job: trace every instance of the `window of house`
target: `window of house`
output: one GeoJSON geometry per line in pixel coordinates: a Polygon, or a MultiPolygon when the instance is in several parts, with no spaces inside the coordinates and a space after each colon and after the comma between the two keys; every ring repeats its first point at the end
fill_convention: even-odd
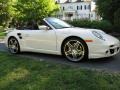
{"type": "Polygon", "coordinates": [[[73,7],[71,6],[67,7],[70,9],[73,9],[73,7]]]}
{"type": "Polygon", "coordinates": [[[82,4],[81,6],[81,11],[82,9],[82,4]]]}
{"type": "Polygon", "coordinates": [[[64,10],[65,10],[64,6],[63,9],[64,10]]]}
{"type": "Polygon", "coordinates": [[[85,11],[86,9],[86,4],[84,7],[85,11]]]}
{"type": "Polygon", "coordinates": [[[91,5],[88,5],[88,9],[91,9],[91,5]]]}
{"type": "Polygon", "coordinates": [[[77,10],[79,10],[79,6],[77,6],[77,10]]]}
{"type": "Polygon", "coordinates": [[[93,17],[93,14],[91,14],[91,17],[93,17]]]}

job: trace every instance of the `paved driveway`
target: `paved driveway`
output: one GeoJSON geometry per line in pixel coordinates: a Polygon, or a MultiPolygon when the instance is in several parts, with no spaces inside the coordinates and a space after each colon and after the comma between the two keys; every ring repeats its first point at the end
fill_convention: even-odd
{"type": "MultiPolygon", "coordinates": [[[[113,72],[120,72],[120,53],[114,57],[102,59],[98,59],[86,61],[77,63],[70,62],[63,57],[62,56],[52,55],[47,54],[33,53],[23,53],[18,55],[24,57],[29,57],[34,59],[35,60],[42,60],[55,63],[59,63],[73,66],[82,68],[93,69],[103,70],[113,72]]],[[[4,42],[1,42],[0,45],[0,51],[8,52],[4,44],[4,42]]]]}

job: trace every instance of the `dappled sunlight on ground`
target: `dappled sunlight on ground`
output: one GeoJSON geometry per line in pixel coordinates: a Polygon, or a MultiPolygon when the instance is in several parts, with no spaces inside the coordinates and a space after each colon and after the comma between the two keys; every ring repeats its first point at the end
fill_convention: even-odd
{"type": "Polygon", "coordinates": [[[15,69],[11,72],[10,72],[6,75],[0,78],[0,87],[3,88],[4,88],[11,83],[12,83],[17,80],[24,79],[29,73],[29,71],[23,68],[19,68],[15,69]]]}

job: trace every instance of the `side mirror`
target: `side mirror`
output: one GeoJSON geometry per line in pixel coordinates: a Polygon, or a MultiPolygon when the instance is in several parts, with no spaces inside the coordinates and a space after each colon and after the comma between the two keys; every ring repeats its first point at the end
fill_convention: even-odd
{"type": "Polygon", "coordinates": [[[44,25],[40,25],[39,28],[41,30],[49,30],[50,28],[49,27],[44,25]]]}

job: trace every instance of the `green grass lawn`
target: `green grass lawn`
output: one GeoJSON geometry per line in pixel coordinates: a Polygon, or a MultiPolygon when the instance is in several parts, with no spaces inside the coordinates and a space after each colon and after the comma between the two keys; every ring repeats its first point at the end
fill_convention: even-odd
{"type": "Polygon", "coordinates": [[[3,39],[5,37],[5,33],[4,32],[0,32],[0,39],[3,39]]]}
{"type": "Polygon", "coordinates": [[[4,30],[2,26],[0,26],[0,39],[3,39],[5,36],[4,30]]]}
{"type": "Polygon", "coordinates": [[[118,73],[110,73],[94,71],[83,69],[78,68],[65,65],[57,64],[49,62],[47,62],[39,60],[34,60],[27,58],[23,58],[13,55],[6,53],[0,52],[0,90],[120,90],[120,74],[118,73]]]}

